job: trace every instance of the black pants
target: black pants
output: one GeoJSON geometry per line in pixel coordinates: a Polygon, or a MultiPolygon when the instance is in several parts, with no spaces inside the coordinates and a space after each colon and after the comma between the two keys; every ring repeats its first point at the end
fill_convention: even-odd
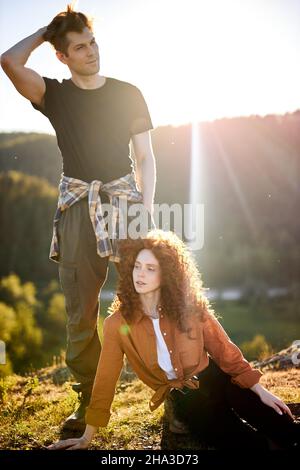
{"type": "Polygon", "coordinates": [[[174,411],[177,418],[187,424],[192,432],[212,447],[221,449],[240,448],[270,449],[274,444],[282,448],[289,448],[293,442],[299,442],[299,425],[286,414],[280,415],[273,409],[261,401],[257,394],[248,388],[244,389],[232,383],[229,375],[225,373],[210,359],[209,366],[203,371],[199,373],[199,389],[192,390],[185,387],[182,391],[174,389],[170,394],[174,401],[174,411]]]}

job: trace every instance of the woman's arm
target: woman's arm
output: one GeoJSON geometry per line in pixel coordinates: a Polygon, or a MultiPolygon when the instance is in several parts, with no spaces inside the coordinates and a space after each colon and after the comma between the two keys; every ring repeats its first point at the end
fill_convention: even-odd
{"type": "Polygon", "coordinates": [[[70,450],[74,450],[87,449],[99,427],[106,427],[110,418],[110,409],[114,397],[116,384],[123,366],[123,351],[121,345],[119,329],[121,325],[116,315],[105,319],[103,327],[103,343],[94,382],[91,399],[85,415],[86,427],[84,434],[79,439],[69,439],[60,441],[49,446],[48,449],[53,450],[65,449],[70,450]]]}
{"type": "Polygon", "coordinates": [[[279,413],[281,416],[283,412],[288,414],[292,419],[294,419],[293,415],[291,411],[287,405],[279,398],[275,395],[274,395],[262,386],[262,385],[258,383],[249,388],[259,396],[262,402],[271,407],[278,413],[279,413]]]}
{"type": "Polygon", "coordinates": [[[76,438],[64,440],[62,440],[48,446],[47,449],[50,450],[65,450],[63,449],[72,450],[83,450],[88,448],[94,436],[97,431],[97,427],[92,426],[90,425],[86,425],[86,428],[84,433],[80,438],[76,438]]]}
{"type": "Polygon", "coordinates": [[[258,382],[263,373],[258,369],[254,369],[244,357],[240,349],[232,342],[220,323],[207,310],[203,316],[203,331],[204,347],[213,359],[223,371],[232,376],[232,382],[237,384],[242,388],[249,388],[258,382]]]}
{"type": "Polygon", "coordinates": [[[279,398],[271,393],[258,383],[260,378],[263,374],[257,369],[253,369],[240,350],[230,339],[218,320],[206,312],[204,315],[204,325],[203,329],[204,345],[210,355],[225,372],[232,376],[232,382],[243,388],[249,388],[260,397],[261,401],[272,408],[281,415],[282,411],[288,414],[293,420],[293,416],[287,405],[279,398]]]}
{"type": "Polygon", "coordinates": [[[111,405],[114,397],[116,385],[122,369],[124,354],[121,343],[120,332],[121,322],[118,315],[116,314],[106,318],[103,325],[103,342],[95,378],[90,402],[87,408],[85,418],[86,423],[96,427],[106,427],[109,421],[111,413],[110,412],[111,405]]]}

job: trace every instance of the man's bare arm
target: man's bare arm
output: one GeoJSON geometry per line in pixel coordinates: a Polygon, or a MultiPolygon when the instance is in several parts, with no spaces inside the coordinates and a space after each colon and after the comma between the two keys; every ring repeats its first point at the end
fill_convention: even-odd
{"type": "Polygon", "coordinates": [[[1,65],[4,71],[20,94],[29,100],[40,106],[43,106],[43,101],[46,88],[43,78],[35,71],[25,66],[26,63],[32,51],[44,42],[43,35],[47,27],[41,28],[33,34],[20,41],[1,55],[1,65]]]}
{"type": "Polygon", "coordinates": [[[153,152],[150,133],[151,132],[147,131],[132,136],[132,140],[134,152],[136,160],[136,173],[137,181],[143,195],[143,201],[145,206],[153,216],[153,205],[156,183],[156,164],[153,152]]]}

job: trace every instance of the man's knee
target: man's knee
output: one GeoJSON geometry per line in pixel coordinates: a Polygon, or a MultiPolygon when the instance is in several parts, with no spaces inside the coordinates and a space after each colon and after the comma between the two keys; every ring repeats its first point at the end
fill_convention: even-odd
{"type": "Polygon", "coordinates": [[[61,287],[65,298],[65,306],[68,320],[68,324],[75,325],[80,325],[84,329],[93,328],[96,326],[98,314],[99,304],[100,281],[97,279],[90,279],[90,282],[83,282],[82,279],[83,273],[81,273],[77,267],[72,267],[63,265],[59,265],[59,275],[61,287]]]}
{"type": "Polygon", "coordinates": [[[65,299],[65,306],[68,319],[69,323],[77,323],[80,321],[81,313],[81,307],[79,287],[78,285],[76,267],[67,266],[59,264],[59,277],[60,283],[65,299]]]}
{"type": "Polygon", "coordinates": [[[86,350],[94,344],[101,347],[96,325],[93,327],[84,327],[81,325],[67,324],[67,335],[68,339],[67,343],[66,360],[67,366],[75,360],[86,350]]]}

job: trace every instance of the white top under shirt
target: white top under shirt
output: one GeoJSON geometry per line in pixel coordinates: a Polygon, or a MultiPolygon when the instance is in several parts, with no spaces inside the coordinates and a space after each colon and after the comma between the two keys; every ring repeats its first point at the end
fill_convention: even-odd
{"type": "Polygon", "coordinates": [[[158,357],[158,363],[161,368],[166,374],[169,380],[178,378],[177,377],[172,365],[169,352],[161,332],[159,324],[159,319],[155,319],[151,318],[156,336],[157,353],[158,357]]]}

